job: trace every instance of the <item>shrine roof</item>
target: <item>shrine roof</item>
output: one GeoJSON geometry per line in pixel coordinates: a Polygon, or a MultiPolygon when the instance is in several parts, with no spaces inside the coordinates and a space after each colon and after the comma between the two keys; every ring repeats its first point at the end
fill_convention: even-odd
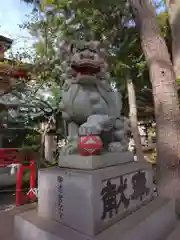
{"type": "Polygon", "coordinates": [[[13,60],[5,58],[1,59],[0,60],[0,76],[6,75],[17,78],[20,77],[24,77],[26,79],[28,78],[29,74],[32,70],[33,67],[32,64],[31,64],[20,62],[19,63],[13,60]]]}
{"type": "Polygon", "coordinates": [[[5,46],[6,44],[6,47],[10,48],[13,42],[13,40],[4,36],[0,35],[0,42],[4,44],[5,46]]]}
{"type": "Polygon", "coordinates": [[[1,58],[0,60],[0,64],[7,65],[5,66],[10,66],[10,65],[15,67],[15,66],[20,68],[24,68],[24,70],[27,69],[29,70],[30,66],[32,68],[33,65],[29,63],[21,62],[18,63],[16,60],[10,59],[3,57],[5,58],[1,58]]]}

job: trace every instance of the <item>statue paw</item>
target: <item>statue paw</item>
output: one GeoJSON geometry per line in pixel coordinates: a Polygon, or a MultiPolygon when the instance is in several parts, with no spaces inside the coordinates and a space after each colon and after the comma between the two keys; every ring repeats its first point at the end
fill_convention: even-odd
{"type": "Polygon", "coordinates": [[[62,155],[71,155],[77,153],[77,148],[76,148],[73,146],[66,146],[64,147],[63,147],[61,151],[62,155]]]}
{"type": "Polygon", "coordinates": [[[61,151],[63,155],[69,155],[77,153],[77,137],[72,138],[68,139],[68,141],[67,145],[64,146],[61,151]]]}
{"type": "Polygon", "coordinates": [[[128,147],[123,144],[120,142],[113,142],[109,144],[108,149],[109,152],[120,152],[128,150],[128,147]]]}
{"type": "Polygon", "coordinates": [[[77,153],[77,148],[70,146],[67,150],[67,154],[69,154],[69,155],[77,153]]]}
{"type": "Polygon", "coordinates": [[[89,123],[85,123],[80,126],[78,131],[80,136],[86,136],[95,135],[99,135],[101,132],[101,128],[97,126],[88,124],[89,123]]]}

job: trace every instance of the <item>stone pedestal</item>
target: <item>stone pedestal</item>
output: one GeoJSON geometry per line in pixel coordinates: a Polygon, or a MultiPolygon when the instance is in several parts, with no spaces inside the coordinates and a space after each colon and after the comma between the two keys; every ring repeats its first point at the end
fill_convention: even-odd
{"type": "MultiPolygon", "coordinates": [[[[45,240],[159,240],[161,239],[166,240],[168,235],[169,235],[176,225],[177,220],[176,219],[174,208],[174,202],[163,199],[157,197],[157,198],[151,201],[142,207],[138,210],[134,212],[99,234],[93,237],[88,236],[80,232],[48,218],[43,218],[38,215],[36,210],[27,211],[15,216],[14,233],[14,240],[38,240],[36,239],[45,240]]],[[[179,239],[178,237],[172,239],[179,239]]]]}
{"type": "Polygon", "coordinates": [[[143,162],[133,162],[131,154],[127,153],[117,154],[118,153],[106,156],[86,157],[80,159],[78,164],[74,161],[72,156],[63,159],[63,167],[57,167],[39,170],[39,195],[37,212],[36,210],[28,211],[15,217],[14,236],[16,240],[34,240],[38,239],[47,240],[145,240],[152,240],[165,239],[175,226],[176,220],[174,202],[157,197],[153,198],[153,183],[151,166],[147,163],[143,162]],[[79,164],[82,169],[76,169],[79,164]]]}
{"type": "Polygon", "coordinates": [[[62,155],[59,159],[59,166],[62,167],[77,169],[91,170],[96,169],[108,167],[126,163],[131,162],[132,162],[134,158],[132,153],[128,151],[124,151],[126,152],[116,153],[105,153],[101,155],[89,156],[84,157],[77,154],[66,156],[62,155]]]}
{"type": "MultiPolygon", "coordinates": [[[[149,163],[128,161],[125,163],[113,166],[103,167],[101,163],[101,168],[88,170],[78,169],[60,168],[58,167],[40,170],[39,175],[39,189],[38,212],[39,216],[54,220],[62,224],[79,231],[88,236],[94,236],[108,228],[133,211],[152,199],[153,191],[153,186],[152,171],[149,163]]],[[[123,159],[120,154],[115,156],[119,159],[123,159]]],[[[93,158],[89,158],[89,162],[93,163],[93,158]]],[[[94,168],[94,164],[89,164],[92,168],[94,168]]],[[[113,165],[115,160],[112,157],[112,163],[113,165]]],[[[86,162],[87,157],[84,157],[84,161],[86,162]]],[[[73,163],[77,166],[77,161],[73,163]]],[[[74,161],[72,157],[70,161],[74,161]]],[[[103,158],[101,160],[103,163],[103,158]]]]}

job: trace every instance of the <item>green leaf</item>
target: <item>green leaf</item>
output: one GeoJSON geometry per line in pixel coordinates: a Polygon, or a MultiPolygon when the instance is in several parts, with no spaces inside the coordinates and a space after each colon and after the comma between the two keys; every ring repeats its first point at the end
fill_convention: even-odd
{"type": "Polygon", "coordinates": [[[40,3],[40,7],[41,11],[44,11],[46,7],[51,6],[52,6],[54,1],[52,0],[41,0],[40,3]]]}
{"type": "Polygon", "coordinates": [[[180,77],[176,78],[176,83],[179,84],[180,84],[180,77]]]}

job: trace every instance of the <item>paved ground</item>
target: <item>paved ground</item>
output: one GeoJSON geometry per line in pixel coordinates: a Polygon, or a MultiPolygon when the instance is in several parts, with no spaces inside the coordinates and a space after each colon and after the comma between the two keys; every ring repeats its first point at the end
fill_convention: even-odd
{"type": "Polygon", "coordinates": [[[7,194],[3,194],[5,193],[0,192],[0,240],[14,240],[13,236],[14,220],[14,216],[28,210],[33,209],[36,207],[36,203],[21,205],[23,206],[17,207],[15,205],[15,196],[11,194],[13,193],[7,194]]]}
{"type": "Polygon", "coordinates": [[[5,194],[0,192],[0,211],[10,207],[11,206],[15,205],[15,195],[12,193],[7,194],[7,193],[5,194]]]}
{"type": "Polygon", "coordinates": [[[6,194],[0,193],[0,229],[0,239],[9,240],[13,240],[13,224],[14,214],[13,210],[15,207],[15,196],[14,196],[11,194],[6,194]]]}
{"type": "Polygon", "coordinates": [[[9,240],[13,240],[13,223],[14,215],[9,212],[11,211],[6,211],[2,210],[4,211],[0,211],[0,239],[9,240]]]}

